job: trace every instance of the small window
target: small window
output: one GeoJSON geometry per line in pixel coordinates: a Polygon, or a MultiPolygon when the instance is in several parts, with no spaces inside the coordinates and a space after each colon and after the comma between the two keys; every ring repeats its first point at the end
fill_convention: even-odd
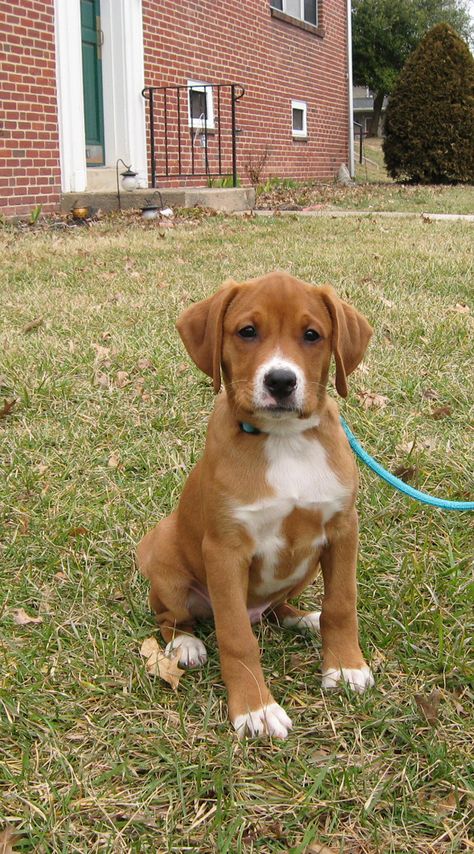
{"type": "Polygon", "coordinates": [[[188,102],[189,126],[197,130],[214,130],[213,88],[211,84],[207,84],[200,81],[188,81],[188,102]]]}
{"type": "Polygon", "coordinates": [[[291,101],[292,111],[292,134],[294,138],[307,138],[307,106],[306,102],[300,101],[291,101]]]}
{"type": "Polygon", "coordinates": [[[290,16],[302,21],[318,26],[318,0],[270,0],[270,6],[275,9],[279,10],[290,16]]]}

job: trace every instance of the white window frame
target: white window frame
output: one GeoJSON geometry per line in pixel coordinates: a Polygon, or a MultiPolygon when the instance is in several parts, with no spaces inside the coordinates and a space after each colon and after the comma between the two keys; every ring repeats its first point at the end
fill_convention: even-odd
{"type": "Polygon", "coordinates": [[[291,100],[291,116],[292,134],[294,138],[301,139],[305,139],[308,137],[307,128],[307,103],[303,101],[295,100],[291,100]],[[303,129],[295,129],[293,125],[293,111],[296,109],[302,111],[303,115],[303,129]]]}
{"type": "Polygon", "coordinates": [[[211,85],[207,84],[203,81],[189,80],[187,82],[188,91],[187,95],[188,109],[188,117],[189,127],[195,130],[215,130],[214,108],[213,101],[213,90],[211,85]],[[192,119],[191,112],[191,103],[190,90],[192,89],[204,92],[206,97],[207,113],[207,122],[203,119],[192,119]]]}
{"type": "MultiPolygon", "coordinates": [[[[292,13],[287,11],[287,0],[281,0],[282,4],[282,9],[278,11],[281,11],[296,20],[300,20],[305,23],[307,23],[311,26],[319,26],[319,0],[316,0],[315,4],[316,6],[316,23],[314,24],[305,20],[304,15],[304,0],[300,0],[300,12],[299,16],[296,16],[292,13]]],[[[272,0],[270,0],[270,6],[273,6],[272,0]]]]}

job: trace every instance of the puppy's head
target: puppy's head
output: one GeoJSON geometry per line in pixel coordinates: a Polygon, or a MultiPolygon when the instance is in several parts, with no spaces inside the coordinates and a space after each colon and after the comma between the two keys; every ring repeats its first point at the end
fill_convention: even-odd
{"type": "Polygon", "coordinates": [[[316,288],[284,273],[273,273],[241,284],[229,281],[213,296],[186,309],[178,320],[177,327],[190,356],[202,371],[212,377],[215,391],[220,390],[221,370],[230,401],[241,416],[297,417],[306,418],[317,412],[324,397],[332,354],[336,363],[336,389],[344,398],[347,394],[347,376],[357,367],[365,352],[372,330],[366,319],[352,307],[338,298],[333,289],[327,286],[316,288]]]}

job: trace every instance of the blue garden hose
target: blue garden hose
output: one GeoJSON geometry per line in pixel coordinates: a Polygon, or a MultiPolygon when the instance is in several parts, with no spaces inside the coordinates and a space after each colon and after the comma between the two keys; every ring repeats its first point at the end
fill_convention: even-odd
{"type": "Polygon", "coordinates": [[[386,470],[364,450],[350,429],[345,420],[341,417],[341,423],[346,435],[353,450],[358,457],[371,469],[394,488],[414,499],[427,504],[447,510],[454,510],[465,511],[474,510],[474,501],[454,501],[442,499],[428,494],[418,490],[412,487],[386,470]]]}

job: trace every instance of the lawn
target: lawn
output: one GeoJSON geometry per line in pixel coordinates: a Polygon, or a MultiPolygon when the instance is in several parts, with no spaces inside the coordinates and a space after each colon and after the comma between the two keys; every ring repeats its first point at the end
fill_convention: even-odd
{"type": "MultiPolygon", "coordinates": [[[[362,696],[321,692],[319,642],[265,623],[256,630],[264,651],[262,659],[276,698],[290,712],[295,727],[287,742],[237,741],[229,726],[212,625],[199,629],[211,656],[203,670],[184,674],[176,692],[147,674],[139,647],[155,631],[145,583],[133,567],[132,550],[144,531],[175,505],[187,473],[201,452],[212,395],[209,381],[190,364],[173,323],[188,302],[211,294],[226,277],[246,278],[280,267],[314,283],[328,282],[369,317],[376,331],[364,363],[352,377],[350,396],[340,407],[361,442],[392,471],[402,467],[414,486],[448,498],[467,499],[472,483],[472,452],[467,431],[472,403],[472,224],[368,219],[216,218],[186,220],[169,229],[118,217],[84,228],[23,233],[10,226],[1,230],[0,445],[4,475],[0,482],[1,563],[0,830],[8,823],[19,831],[14,850],[42,852],[294,852],[332,851],[347,854],[407,854],[472,850],[469,823],[473,805],[472,579],[470,565],[472,534],[467,514],[436,511],[398,495],[365,469],[361,469],[359,600],[362,645],[376,675],[376,688],[362,696]],[[37,622],[22,624],[22,610],[37,622]]],[[[318,583],[301,598],[308,607],[321,601],[318,583]]]]}
{"type": "Polygon", "coordinates": [[[358,161],[359,154],[358,139],[355,146],[356,172],[356,183],[347,187],[335,182],[322,183],[313,181],[299,182],[289,180],[269,179],[257,188],[257,207],[262,208],[302,208],[310,206],[326,209],[339,209],[367,211],[396,211],[426,213],[474,214],[474,185],[412,185],[393,182],[386,173],[383,157],[382,140],[368,137],[364,142],[364,157],[362,165],[358,161]]]}

